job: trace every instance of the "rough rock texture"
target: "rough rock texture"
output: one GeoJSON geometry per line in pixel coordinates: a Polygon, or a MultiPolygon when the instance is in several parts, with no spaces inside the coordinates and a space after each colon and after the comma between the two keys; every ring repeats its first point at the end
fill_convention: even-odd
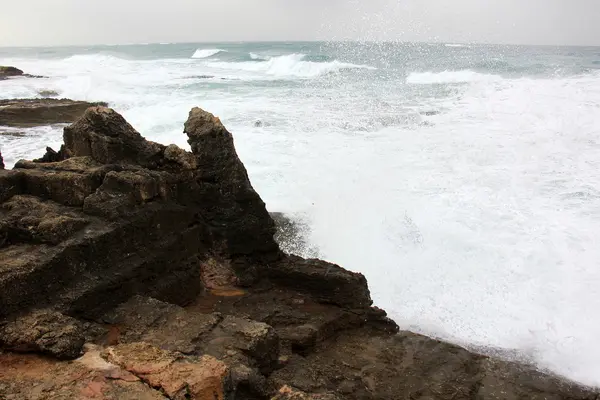
{"type": "Polygon", "coordinates": [[[185,129],[192,152],[147,141],[114,110],[94,106],[64,131],[64,144],[57,152],[49,148],[40,160],[17,162],[13,170],[0,170],[0,351],[0,398],[5,399],[219,399],[228,400],[307,399],[421,399],[490,400],[494,399],[598,400],[598,393],[520,365],[492,359],[443,342],[399,330],[383,310],[373,307],[365,277],[333,264],[284,254],[274,240],[275,225],[236,154],[232,136],[215,116],[198,108],[191,109],[185,129]]]}
{"type": "Polygon", "coordinates": [[[44,99],[22,99],[0,100],[0,126],[21,127],[27,127],[60,123],[70,123],[75,121],[82,116],[86,109],[91,106],[106,105],[105,103],[91,103],[83,101],[75,101],[67,99],[54,99],[46,98],[44,99]]]}
{"type": "Polygon", "coordinates": [[[59,313],[50,311],[38,311],[6,323],[0,326],[0,345],[6,349],[17,352],[36,352],[48,354],[60,359],[72,359],[80,356],[85,340],[82,324],[77,320],[59,313]]]}
{"type": "Polygon", "coordinates": [[[159,390],[170,399],[199,399],[224,400],[232,398],[233,387],[229,368],[222,362],[210,356],[203,356],[197,359],[179,356],[145,343],[134,343],[121,345],[107,349],[105,353],[106,361],[119,366],[145,382],[151,387],[159,390]]]}
{"type": "Polygon", "coordinates": [[[20,355],[12,353],[0,353],[0,398],[8,400],[58,400],[91,399],[119,400],[123,399],[138,400],[164,400],[168,399],[161,392],[150,387],[139,378],[131,373],[113,364],[109,363],[101,357],[100,351],[90,346],[83,357],[72,362],[57,362],[52,359],[35,355],[20,355]]]}

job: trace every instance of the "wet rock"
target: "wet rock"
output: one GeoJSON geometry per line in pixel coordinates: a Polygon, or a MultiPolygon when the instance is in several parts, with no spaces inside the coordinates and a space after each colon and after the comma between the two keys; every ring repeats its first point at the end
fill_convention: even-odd
{"type": "Polygon", "coordinates": [[[40,90],[38,93],[41,97],[46,98],[51,98],[58,97],[59,95],[59,93],[57,91],[53,90],[40,90]]]}
{"type": "Polygon", "coordinates": [[[17,352],[37,352],[51,355],[59,359],[74,359],[80,355],[85,341],[82,325],[79,321],[56,312],[44,310],[31,313],[0,325],[0,345],[5,349],[17,352]]]}
{"type": "Polygon", "coordinates": [[[98,105],[107,105],[104,103],[93,103],[82,101],[75,101],[67,99],[11,99],[9,100],[0,100],[0,125],[12,127],[26,127],[62,123],[70,123],[75,121],[82,116],[87,108],[98,105]]]}
{"type": "Polygon", "coordinates": [[[266,209],[264,203],[252,187],[246,170],[236,153],[232,136],[217,117],[199,108],[194,108],[190,112],[184,127],[192,152],[196,156],[199,179],[207,190],[195,201],[206,202],[221,202],[220,198],[224,197],[233,198],[236,202],[229,207],[205,213],[205,218],[215,221],[215,233],[221,237],[228,253],[243,256],[266,254],[278,257],[278,247],[274,241],[275,226],[266,209]],[[254,233],[252,238],[247,237],[250,232],[254,233]]]}
{"type": "Polygon", "coordinates": [[[292,358],[288,365],[272,374],[269,379],[271,386],[278,387],[287,384],[309,393],[319,392],[325,387],[346,399],[479,399],[483,400],[510,399],[594,399],[597,393],[523,366],[491,359],[470,352],[462,348],[408,332],[402,332],[398,335],[388,336],[370,335],[363,333],[356,335],[347,335],[325,345],[308,356],[292,358]]]}
{"type": "Polygon", "coordinates": [[[5,166],[1,152],[0,153],[0,169],[4,169],[5,167],[5,166]]]}
{"type": "Polygon", "coordinates": [[[358,308],[371,306],[372,302],[365,278],[362,274],[350,272],[334,264],[318,260],[307,260],[294,256],[290,256],[280,262],[270,265],[268,269],[268,277],[279,284],[298,290],[304,291],[324,302],[336,304],[343,307],[358,308]]]}

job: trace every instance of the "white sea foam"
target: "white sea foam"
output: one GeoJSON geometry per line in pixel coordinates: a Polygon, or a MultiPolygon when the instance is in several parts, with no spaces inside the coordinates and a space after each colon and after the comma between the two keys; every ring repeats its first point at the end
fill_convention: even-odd
{"type": "Polygon", "coordinates": [[[271,58],[271,59],[260,62],[211,62],[209,65],[214,68],[261,73],[271,76],[280,77],[288,77],[288,76],[309,78],[314,77],[328,73],[339,71],[343,69],[376,69],[373,67],[341,62],[337,60],[329,62],[319,62],[305,61],[306,54],[290,54],[271,58]]]}
{"type": "Polygon", "coordinates": [[[461,44],[457,44],[449,43],[444,45],[446,46],[444,47],[448,47],[461,48],[468,47],[467,45],[461,44]]]}
{"type": "Polygon", "coordinates": [[[202,59],[211,57],[219,53],[226,51],[227,50],[217,49],[197,49],[193,55],[192,56],[193,59],[202,59]]]}
{"type": "MultiPolygon", "coordinates": [[[[495,85],[475,84],[439,104],[449,111],[436,116],[436,124],[418,129],[384,128],[377,137],[351,137],[318,132],[295,139],[294,154],[284,153],[278,160],[283,166],[276,177],[265,171],[276,166],[260,160],[260,169],[250,168],[258,191],[268,193],[267,203],[299,209],[310,216],[312,232],[310,239],[324,257],[367,276],[375,302],[387,310],[403,327],[464,344],[515,350],[546,368],[588,384],[600,385],[600,322],[595,316],[600,306],[600,124],[598,117],[600,95],[600,74],[575,78],[507,80],[495,85]],[[266,187],[276,187],[286,195],[270,191],[266,187]],[[285,160],[290,157],[295,162],[286,167],[285,160]]],[[[309,108],[301,118],[292,114],[295,119],[307,120],[315,110],[309,108]]],[[[259,152],[265,145],[259,144],[247,153],[259,152]]],[[[361,112],[347,104],[348,114],[361,112]]]]}
{"type": "Polygon", "coordinates": [[[497,81],[502,79],[499,75],[484,74],[469,70],[461,70],[459,71],[425,72],[411,72],[406,79],[406,82],[410,84],[433,84],[456,83],[474,82],[483,81],[497,81]]]}

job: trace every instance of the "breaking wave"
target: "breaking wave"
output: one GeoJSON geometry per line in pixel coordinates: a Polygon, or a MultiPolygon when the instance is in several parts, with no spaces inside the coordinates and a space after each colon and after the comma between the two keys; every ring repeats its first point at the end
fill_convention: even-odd
{"type": "Polygon", "coordinates": [[[202,59],[211,57],[217,54],[222,52],[226,52],[226,50],[218,49],[197,49],[193,55],[192,56],[193,59],[202,59]]]}
{"type": "Polygon", "coordinates": [[[279,77],[288,77],[288,76],[309,78],[333,72],[338,72],[345,69],[376,69],[374,67],[341,62],[337,60],[329,62],[323,62],[305,61],[306,55],[302,54],[290,54],[271,58],[272,59],[261,61],[237,62],[209,62],[211,67],[223,69],[261,73],[272,76],[279,77]]]}

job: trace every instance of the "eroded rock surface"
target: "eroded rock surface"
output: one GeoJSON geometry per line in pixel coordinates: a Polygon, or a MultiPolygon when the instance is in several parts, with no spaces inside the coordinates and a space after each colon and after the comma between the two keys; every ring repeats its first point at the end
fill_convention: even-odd
{"type": "Polygon", "coordinates": [[[64,145],[57,151],[49,148],[41,159],[17,162],[13,170],[0,169],[0,342],[0,398],[13,399],[215,399],[230,400],[441,399],[490,400],[494,399],[597,400],[598,393],[559,378],[542,374],[530,368],[474,354],[462,348],[399,330],[382,309],[374,308],[365,277],[323,261],[284,254],[274,240],[275,226],[235,150],[233,138],[217,117],[198,108],[192,109],[184,128],[192,151],[147,141],[113,109],[93,106],[64,131],[64,145]]]}
{"type": "Polygon", "coordinates": [[[48,354],[59,359],[72,359],[80,356],[85,342],[84,332],[82,324],[77,320],[59,313],[50,311],[37,311],[0,325],[0,345],[4,348],[15,352],[38,353],[48,354]]]}

